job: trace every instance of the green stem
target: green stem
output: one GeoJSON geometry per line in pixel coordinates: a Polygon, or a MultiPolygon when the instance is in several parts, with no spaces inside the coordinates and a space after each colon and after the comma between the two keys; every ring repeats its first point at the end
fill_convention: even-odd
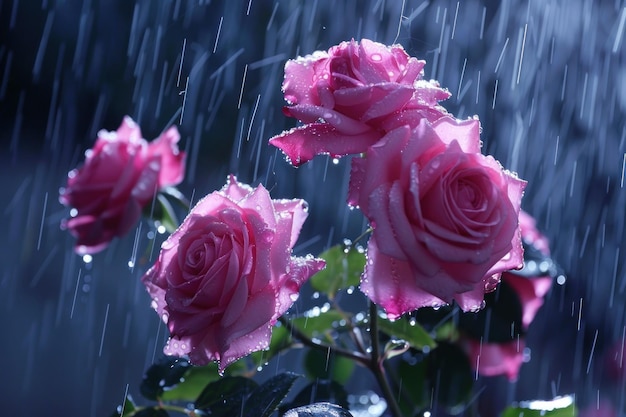
{"type": "Polygon", "coordinates": [[[338,347],[325,344],[314,340],[310,338],[295,327],[284,317],[280,317],[279,320],[290,332],[293,337],[297,339],[306,346],[326,352],[334,353],[341,356],[351,359],[369,368],[370,357],[367,355],[338,347]]]}
{"type": "Polygon", "coordinates": [[[179,413],[184,414],[190,417],[196,416],[194,409],[189,409],[184,407],[173,405],[163,403],[159,401],[159,404],[154,406],[140,406],[136,407],[134,411],[129,415],[133,416],[137,413],[147,409],[159,409],[173,411],[179,413]]]}
{"type": "Polygon", "coordinates": [[[167,404],[160,404],[160,408],[164,410],[166,410],[178,412],[182,414],[185,414],[192,417],[196,415],[193,409],[189,409],[184,407],[167,404]]]}
{"type": "Polygon", "coordinates": [[[373,230],[373,228],[372,227],[368,227],[362,234],[357,237],[352,241],[351,246],[353,246],[363,238],[367,235],[371,233],[373,230]]]}
{"type": "Polygon", "coordinates": [[[377,305],[370,301],[370,332],[372,348],[372,356],[371,354],[369,369],[373,372],[387,402],[389,409],[394,417],[402,417],[402,413],[397,402],[387,379],[384,364],[384,360],[380,354],[380,348],[378,336],[378,325],[377,321],[378,317],[377,305]]]}

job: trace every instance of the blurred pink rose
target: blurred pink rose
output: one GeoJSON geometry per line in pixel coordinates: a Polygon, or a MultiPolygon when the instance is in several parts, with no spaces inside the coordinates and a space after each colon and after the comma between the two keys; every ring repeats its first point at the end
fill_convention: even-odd
{"type": "Polygon", "coordinates": [[[153,306],[168,327],[171,336],[164,350],[169,355],[188,355],[193,363],[201,365],[217,360],[221,370],[236,360],[248,354],[268,347],[272,326],[297,298],[301,285],[326,265],[323,260],[310,257],[292,257],[291,252],[307,214],[304,200],[272,200],[263,185],[253,189],[231,177],[222,191],[213,192],[197,203],[181,225],[163,244],[157,261],[142,279],[153,300],[153,306]]]}
{"type": "Polygon", "coordinates": [[[604,355],[604,368],[609,378],[613,380],[622,382],[626,381],[626,340],[622,339],[619,339],[614,342],[604,355]]]}
{"type": "Polygon", "coordinates": [[[509,286],[513,288],[520,300],[522,307],[522,320],[523,330],[527,330],[537,313],[540,307],[543,305],[545,296],[548,292],[552,285],[552,279],[550,276],[527,278],[508,272],[502,273],[502,280],[506,282],[509,286]]]}
{"type": "MultiPolygon", "coordinates": [[[[465,335],[463,343],[474,369],[478,366],[479,373],[486,376],[506,375],[511,381],[516,380],[523,361],[523,351],[525,344],[524,337],[504,343],[489,343],[485,342],[481,343],[477,340],[465,335]]],[[[552,276],[531,277],[519,275],[513,272],[503,272],[501,281],[512,289],[518,297],[522,310],[521,325],[522,334],[527,331],[538,311],[544,302],[544,298],[552,286],[552,276]]],[[[550,254],[548,239],[536,228],[534,218],[525,212],[520,210],[519,219],[522,239],[526,244],[531,245],[542,254],[546,256],[550,254]]]]}
{"type": "Polygon", "coordinates": [[[611,401],[603,399],[598,402],[595,402],[587,406],[579,411],[578,417],[617,417],[621,415],[611,401]]]}
{"type": "MultiPolygon", "coordinates": [[[[489,376],[506,375],[510,381],[516,380],[523,361],[523,351],[526,343],[522,336],[511,341],[503,343],[496,343],[482,342],[469,336],[463,336],[461,343],[469,357],[473,369],[478,371],[480,375],[489,376]]],[[[539,308],[543,305],[544,297],[550,289],[552,282],[552,277],[525,278],[505,271],[502,275],[502,282],[511,287],[518,296],[522,309],[522,329],[525,333],[535,316],[539,308]]]]}
{"type": "Polygon", "coordinates": [[[369,149],[365,158],[354,158],[353,162],[348,202],[359,206],[369,220],[374,230],[368,244],[368,260],[360,288],[392,318],[421,307],[441,305],[455,299],[464,311],[481,309],[485,292],[493,290],[499,281],[500,272],[522,267],[522,249],[518,221],[518,215],[525,182],[505,170],[492,157],[480,155],[479,122],[475,119],[460,121],[445,116],[432,124],[424,120],[413,130],[404,126],[390,132],[380,142],[369,149]]]}
{"type": "Polygon", "coordinates": [[[523,339],[516,340],[505,343],[482,343],[477,340],[469,338],[463,338],[463,346],[470,359],[470,364],[475,371],[477,368],[480,375],[489,376],[506,375],[510,381],[516,380],[521,366],[523,362],[523,351],[525,347],[525,343],[523,339]]]}
{"type": "Polygon", "coordinates": [[[104,249],[113,238],[125,235],[137,222],[141,216],[142,208],[152,201],[155,193],[162,188],[180,183],[184,176],[184,167],[185,153],[179,151],[177,146],[180,136],[176,127],[172,126],[151,143],[142,138],[140,127],[127,115],[116,132],[101,130],[93,148],[86,152],[86,158],[82,167],[72,170],[68,175],[67,186],[60,191],[60,203],[73,208],[73,214],[71,218],[63,222],[62,227],[67,228],[77,239],[75,250],[78,254],[95,253],[104,249]]]}
{"type": "Polygon", "coordinates": [[[433,122],[447,113],[444,108],[438,105],[438,101],[446,99],[451,95],[439,87],[438,82],[422,80],[425,62],[409,56],[400,45],[387,46],[364,39],[359,43],[353,40],[332,47],[326,52],[318,51],[308,56],[288,61],[285,66],[284,94],[289,106],[284,108],[285,115],[301,120],[305,124],[270,139],[270,143],[283,151],[293,165],[297,166],[320,154],[339,156],[362,153],[391,130],[405,124],[415,127],[423,117],[433,122]]]}

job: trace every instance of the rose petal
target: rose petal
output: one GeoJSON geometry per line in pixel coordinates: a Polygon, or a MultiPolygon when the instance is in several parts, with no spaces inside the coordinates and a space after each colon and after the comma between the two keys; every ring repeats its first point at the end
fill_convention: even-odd
{"type": "Polygon", "coordinates": [[[179,151],[177,144],[180,139],[180,135],[176,127],[172,126],[164,132],[156,139],[149,144],[147,153],[151,156],[159,156],[161,167],[159,173],[159,187],[171,186],[179,184],[183,180],[185,171],[185,152],[179,151]]]}
{"type": "Polygon", "coordinates": [[[477,369],[479,374],[486,376],[506,375],[511,382],[516,380],[521,366],[523,362],[523,352],[525,344],[523,339],[504,343],[482,343],[469,338],[463,343],[470,359],[470,363],[473,369],[477,369]]]}
{"type": "Polygon", "coordinates": [[[306,123],[311,123],[320,119],[332,126],[341,134],[354,135],[362,134],[367,132],[372,129],[365,124],[350,118],[334,110],[319,106],[305,105],[296,105],[285,109],[289,116],[296,118],[306,123]]]}
{"type": "Polygon", "coordinates": [[[321,154],[329,154],[333,156],[340,156],[364,152],[366,151],[367,147],[376,142],[380,136],[378,132],[372,131],[356,135],[347,135],[339,133],[335,128],[327,124],[321,123],[313,123],[308,125],[302,126],[283,133],[270,139],[270,144],[277,147],[282,150],[294,166],[298,166],[310,160],[315,156],[321,154]]]}
{"type": "Polygon", "coordinates": [[[506,281],[508,285],[512,287],[518,295],[523,308],[522,322],[524,329],[528,329],[529,326],[534,319],[539,309],[544,303],[544,297],[552,286],[552,277],[544,277],[530,278],[520,277],[510,273],[504,273],[501,278],[506,281]]]}
{"type": "Polygon", "coordinates": [[[372,236],[368,242],[366,267],[361,279],[360,289],[373,301],[384,309],[390,319],[396,319],[405,313],[426,306],[440,306],[446,303],[432,294],[424,291],[415,285],[417,281],[409,263],[383,254],[378,249],[375,237],[372,236]]]}
{"type": "Polygon", "coordinates": [[[310,93],[312,83],[313,83],[315,72],[315,67],[314,63],[318,63],[326,61],[328,57],[327,52],[316,51],[314,54],[299,58],[295,60],[288,60],[285,66],[285,76],[282,88],[287,101],[296,104],[320,104],[316,101],[316,97],[312,97],[310,93]]]}

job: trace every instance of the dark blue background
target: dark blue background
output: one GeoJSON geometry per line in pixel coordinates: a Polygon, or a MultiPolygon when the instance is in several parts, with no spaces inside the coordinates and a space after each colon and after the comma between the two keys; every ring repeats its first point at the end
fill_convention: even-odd
{"type": "MultiPolygon", "coordinates": [[[[196,199],[221,186],[230,171],[251,184],[264,183],[275,198],[305,198],[310,204],[310,215],[296,251],[318,253],[329,245],[359,234],[365,224],[360,214],[345,207],[349,165],[346,159],[335,166],[322,156],[296,170],[266,140],[295,123],[282,115],[282,69],[286,59],[327,48],[343,40],[366,37],[384,43],[400,42],[410,54],[426,60],[426,78],[435,78],[453,94],[444,106],[459,117],[480,116],[484,149],[529,182],[523,204],[550,238],[554,256],[569,274],[565,286],[555,286],[529,333],[532,361],[524,365],[517,385],[496,377],[477,400],[496,410],[503,402],[576,392],[583,405],[607,397],[619,405],[625,399],[619,388],[608,382],[602,365],[607,347],[623,338],[625,315],[624,226],[626,192],[621,185],[625,147],[626,79],[624,44],[619,30],[624,11],[623,1],[419,1],[382,1],[366,0],[264,1],[89,1],[5,0],[0,2],[0,172],[2,183],[0,272],[1,388],[0,415],[108,415],[122,399],[127,384],[135,395],[142,374],[167,337],[138,278],[150,264],[142,257],[132,271],[126,266],[133,249],[133,234],[115,242],[88,265],[71,252],[72,238],[58,227],[68,211],[58,203],[58,188],[64,185],[67,172],[81,162],[100,129],[115,130],[126,113],[139,122],[146,138],[154,138],[172,122],[180,126],[181,146],[189,152],[187,178],[180,188],[196,199]],[[245,87],[240,88],[247,64],[245,87]],[[185,101],[182,123],[179,110],[185,101]]],[[[139,254],[149,245],[145,223],[139,236],[139,254]]]]}

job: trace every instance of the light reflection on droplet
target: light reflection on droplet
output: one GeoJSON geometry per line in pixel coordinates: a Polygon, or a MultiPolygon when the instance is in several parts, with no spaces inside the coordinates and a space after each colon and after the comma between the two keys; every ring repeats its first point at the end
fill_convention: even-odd
{"type": "Polygon", "coordinates": [[[88,264],[92,262],[93,260],[93,259],[92,255],[88,254],[84,254],[82,258],[84,263],[88,264]]]}

